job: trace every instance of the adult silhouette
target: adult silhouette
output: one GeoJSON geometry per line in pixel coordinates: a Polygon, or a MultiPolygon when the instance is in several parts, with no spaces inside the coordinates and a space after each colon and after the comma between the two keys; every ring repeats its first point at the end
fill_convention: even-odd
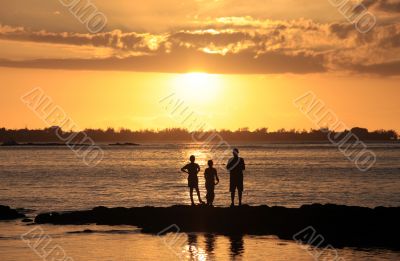
{"type": "Polygon", "coordinates": [[[242,204],[242,193],[244,188],[243,183],[243,172],[245,169],[245,164],[244,159],[239,157],[239,151],[236,147],[233,150],[233,158],[231,158],[228,162],[227,166],[226,166],[230,173],[230,182],[231,202],[231,206],[234,206],[235,195],[236,189],[238,190],[239,204],[240,207],[242,204]]]}

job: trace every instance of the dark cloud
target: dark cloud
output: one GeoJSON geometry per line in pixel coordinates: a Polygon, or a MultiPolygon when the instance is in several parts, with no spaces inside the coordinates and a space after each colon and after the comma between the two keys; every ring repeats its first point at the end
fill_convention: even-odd
{"type": "Polygon", "coordinates": [[[68,32],[58,33],[43,31],[32,31],[21,28],[14,28],[7,26],[0,26],[0,39],[37,42],[83,46],[106,47],[120,50],[133,51],[146,51],[150,53],[161,47],[170,46],[184,46],[198,49],[210,47],[229,48],[233,53],[232,45],[241,45],[245,48],[250,45],[262,46],[265,44],[283,44],[285,41],[285,32],[295,33],[293,31],[316,30],[314,29],[305,29],[295,24],[288,26],[282,25],[259,29],[251,28],[239,29],[234,25],[230,25],[229,29],[221,29],[217,30],[208,28],[203,30],[185,30],[160,34],[125,32],[118,30],[102,33],[93,34],[71,33],[68,32]]]}
{"type": "Polygon", "coordinates": [[[162,53],[155,55],[138,56],[121,59],[117,58],[99,59],[45,59],[26,61],[16,61],[0,60],[0,66],[6,67],[29,68],[65,69],[80,70],[111,70],[157,72],[177,73],[181,72],[200,71],[212,73],[229,74],[262,74],[295,73],[299,74],[324,72],[326,69],[323,65],[323,57],[319,55],[313,56],[302,53],[294,55],[288,55],[276,52],[265,53],[256,57],[250,52],[244,52],[237,54],[218,55],[205,53],[184,48],[181,48],[171,53],[162,53]]]}
{"type": "Polygon", "coordinates": [[[335,24],[331,24],[329,28],[331,33],[335,35],[341,39],[345,39],[349,37],[353,32],[354,31],[354,27],[352,24],[346,23],[333,23],[335,24]]]}
{"type": "Polygon", "coordinates": [[[119,30],[115,30],[110,32],[93,34],[70,33],[66,32],[62,33],[57,33],[42,31],[30,31],[23,28],[11,29],[11,27],[2,27],[0,24],[0,39],[5,39],[9,40],[22,41],[41,42],[57,44],[78,45],[88,45],[98,47],[107,47],[119,49],[135,49],[146,45],[144,41],[146,36],[145,34],[129,33],[123,33],[119,30]]]}
{"type": "Polygon", "coordinates": [[[400,60],[396,60],[398,61],[393,61],[391,62],[374,64],[364,65],[359,64],[357,65],[352,66],[352,70],[359,73],[364,74],[372,74],[384,76],[396,76],[400,75],[400,60]]]}
{"type": "Polygon", "coordinates": [[[364,0],[361,2],[365,7],[370,8],[372,8],[376,10],[383,11],[383,12],[396,13],[400,12],[400,0],[364,0]]]}

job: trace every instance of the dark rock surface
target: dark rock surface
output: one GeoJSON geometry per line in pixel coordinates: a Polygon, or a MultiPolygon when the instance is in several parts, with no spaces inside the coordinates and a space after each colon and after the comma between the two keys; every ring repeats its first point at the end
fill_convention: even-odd
{"type": "Polygon", "coordinates": [[[247,206],[232,208],[212,208],[203,206],[191,207],[187,206],[157,207],[117,208],[96,207],[92,210],[60,213],[46,213],[38,215],[34,221],[38,224],[76,225],[81,224],[118,225],[131,225],[142,228],[142,232],[156,234],[175,223],[181,232],[203,232],[225,234],[275,235],[282,239],[295,240],[316,245],[331,245],[335,247],[378,247],[394,249],[400,249],[400,208],[392,208],[378,207],[374,209],[358,207],[313,204],[315,205],[306,205],[299,208],[270,207],[266,206],[247,206]],[[323,237],[323,240],[315,240],[319,235],[323,237]],[[312,229],[305,229],[311,225],[312,229]]]}
{"type": "Polygon", "coordinates": [[[20,213],[16,210],[12,209],[8,206],[6,206],[0,205],[0,220],[12,220],[22,218],[26,217],[25,216],[25,215],[20,213]]]}
{"type": "Polygon", "coordinates": [[[118,143],[109,144],[109,146],[140,146],[140,144],[127,142],[123,143],[122,143],[116,142],[118,143]]]}

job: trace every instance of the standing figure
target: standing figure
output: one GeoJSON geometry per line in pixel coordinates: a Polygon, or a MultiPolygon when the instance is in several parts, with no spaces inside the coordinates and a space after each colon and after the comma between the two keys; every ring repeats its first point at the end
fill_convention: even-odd
{"type": "Polygon", "coordinates": [[[197,194],[200,204],[204,204],[204,203],[201,199],[200,193],[198,185],[198,176],[197,176],[200,171],[200,166],[196,163],[195,162],[195,156],[193,155],[191,156],[190,157],[190,163],[184,166],[181,170],[181,171],[189,174],[188,177],[188,186],[190,190],[190,197],[192,206],[196,205],[195,204],[193,198],[193,189],[196,189],[197,194]]]}
{"type": "Polygon", "coordinates": [[[213,167],[213,161],[209,159],[208,164],[209,168],[206,169],[204,174],[205,180],[205,184],[207,192],[206,198],[207,200],[207,205],[212,206],[214,201],[215,195],[214,191],[215,189],[215,184],[216,186],[219,182],[219,178],[217,174],[217,170],[214,168],[213,167]]]}
{"type": "Polygon", "coordinates": [[[232,158],[228,161],[227,168],[230,173],[230,181],[231,203],[231,207],[235,206],[234,205],[235,193],[236,189],[238,190],[239,202],[239,206],[243,205],[242,204],[242,193],[244,188],[243,183],[243,172],[245,169],[245,164],[244,159],[239,157],[239,151],[237,148],[233,149],[233,158],[232,158]]]}

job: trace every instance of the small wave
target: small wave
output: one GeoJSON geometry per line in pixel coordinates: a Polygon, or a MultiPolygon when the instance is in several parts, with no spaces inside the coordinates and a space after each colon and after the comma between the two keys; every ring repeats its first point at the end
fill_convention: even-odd
{"type": "Polygon", "coordinates": [[[68,234],[137,234],[141,232],[141,230],[140,229],[126,230],[100,230],[84,229],[86,230],[74,231],[65,232],[68,234]]]}
{"type": "Polygon", "coordinates": [[[36,212],[38,210],[33,209],[23,208],[18,208],[16,209],[19,213],[26,214],[24,215],[28,214],[32,214],[36,212]]]}

